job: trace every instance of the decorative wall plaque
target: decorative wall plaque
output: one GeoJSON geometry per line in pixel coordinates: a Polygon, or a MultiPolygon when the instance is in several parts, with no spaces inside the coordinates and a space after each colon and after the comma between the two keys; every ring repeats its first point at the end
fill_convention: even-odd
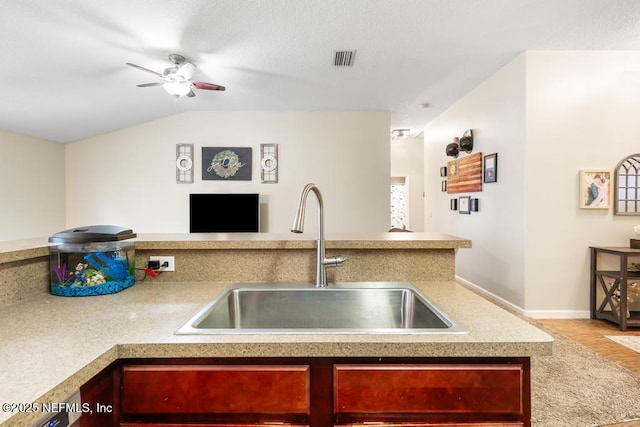
{"type": "Polygon", "coordinates": [[[194,151],[194,144],[176,144],[176,183],[193,183],[194,181],[193,161],[194,151]]]}
{"type": "Polygon", "coordinates": [[[278,144],[260,144],[261,158],[261,183],[278,183],[278,144]]]}
{"type": "Polygon", "coordinates": [[[202,147],[202,180],[252,180],[252,147],[202,147]]]}
{"type": "Polygon", "coordinates": [[[481,192],[482,188],[483,173],[482,162],[482,153],[475,153],[470,155],[448,162],[448,180],[447,191],[449,194],[458,193],[481,192]]]}

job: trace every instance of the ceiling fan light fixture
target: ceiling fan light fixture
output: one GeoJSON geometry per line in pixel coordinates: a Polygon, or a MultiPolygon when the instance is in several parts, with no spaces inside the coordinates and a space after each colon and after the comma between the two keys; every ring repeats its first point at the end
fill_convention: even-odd
{"type": "Polygon", "coordinates": [[[202,90],[225,91],[226,87],[210,83],[191,80],[192,75],[197,68],[195,64],[186,61],[183,56],[175,54],[170,54],[169,58],[173,64],[160,72],[149,69],[136,64],[127,62],[126,65],[151,74],[162,80],[150,83],[139,84],[138,87],[147,87],[162,86],[165,91],[176,98],[185,97],[195,97],[194,89],[202,90]]]}
{"type": "Polygon", "coordinates": [[[162,86],[168,93],[176,97],[180,97],[185,96],[192,90],[191,83],[188,81],[168,81],[164,83],[163,82],[162,86]]]}

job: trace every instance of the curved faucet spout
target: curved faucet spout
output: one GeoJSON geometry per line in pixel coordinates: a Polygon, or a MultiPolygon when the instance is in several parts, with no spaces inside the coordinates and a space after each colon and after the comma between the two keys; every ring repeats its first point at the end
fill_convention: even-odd
{"type": "Polygon", "coordinates": [[[316,273],[316,287],[327,287],[326,268],[343,265],[341,264],[347,259],[343,257],[336,257],[326,258],[324,231],[323,199],[317,184],[309,183],[303,189],[300,196],[297,210],[294,219],[291,231],[295,233],[302,233],[304,228],[304,224],[306,201],[309,192],[313,192],[318,200],[318,236],[317,240],[316,273]]]}
{"type": "Polygon", "coordinates": [[[318,201],[318,218],[319,226],[318,230],[319,236],[323,236],[323,201],[321,193],[317,185],[309,182],[304,188],[301,193],[298,206],[291,231],[295,233],[302,233],[304,228],[305,210],[307,197],[310,191],[313,191],[318,201]]]}

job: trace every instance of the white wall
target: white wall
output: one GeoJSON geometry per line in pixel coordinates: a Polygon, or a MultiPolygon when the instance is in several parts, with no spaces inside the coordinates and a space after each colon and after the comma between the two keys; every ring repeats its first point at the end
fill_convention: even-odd
{"type": "Polygon", "coordinates": [[[428,210],[425,216],[425,229],[445,232],[473,239],[473,249],[458,251],[456,275],[522,308],[524,313],[536,317],[587,317],[589,308],[589,245],[627,246],[634,225],[640,223],[640,218],[615,216],[612,210],[579,210],[579,170],[588,168],[613,169],[624,157],[639,152],[640,116],[640,52],[568,51],[530,51],[521,55],[459,101],[425,129],[425,184],[428,201],[440,201],[431,219],[428,210]],[[454,136],[460,136],[466,127],[474,129],[476,140],[475,152],[498,153],[498,183],[484,184],[482,192],[471,194],[480,198],[480,212],[467,216],[449,212],[448,195],[441,194],[436,170],[445,164],[444,147],[454,136]]]}
{"type": "Polygon", "coordinates": [[[617,163],[628,155],[640,152],[640,51],[557,52],[535,51],[527,53],[527,122],[526,209],[527,215],[526,242],[526,308],[534,312],[547,310],[570,311],[587,311],[589,304],[589,245],[628,246],[633,226],[640,223],[640,217],[613,216],[613,210],[582,210],[578,208],[579,180],[579,169],[591,168],[614,169],[617,163]]]}
{"type": "MultiPolygon", "coordinates": [[[[263,217],[262,232],[289,232],[300,192],[306,183],[315,182],[320,187],[324,199],[326,232],[387,231],[389,224],[389,138],[390,114],[385,112],[323,113],[301,112],[280,113],[260,112],[191,112],[163,119],[66,145],[67,172],[67,226],[72,227],[81,225],[106,223],[127,226],[138,232],[189,232],[188,194],[200,192],[259,192],[268,209],[263,217]],[[201,176],[201,148],[207,146],[253,147],[253,181],[202,181],[201,176]],[[195,144],[195,184],[175,184],[175,147],[177,143],[195,144]],[[260,143],[277,143],[279,147],[279,184],[261,184],[258,160],[260,143]]],[[[315,233],[315,200],[308,200],[308,218],[305,232],[315,233]]]]}
{"type": "Polygon", "coordinates": [[[417,138],[412,138],[391,140],[390,160],[391,174],[392,177],[406,177],[409,193],[409,224],[407,224],[407,228],[413,231],[424,231],[424,200],[423,196],[424,186],[424,139],[421,137],[417,138]]]}
{"type": "Polygon", "coordinates": [[[64,147],[60,144],[0,129],[0,241],[47,236],[64,229],[65,223],[64,211],[65,207],[64,147]]]}
{"type": "MultiPolygon", "coordinates": [[[[525,56],[521,55],[460,100],[425,128],[425,230],[446,233],[471,239],[474,248],[458,250],[455,274],[519,306],[524,306],[524,225],[523,174],[525,139],[524,129],[525,117],[525,56]],[[439,169],[453,159],[445,155],[445,146],[456,137],[461,137],[466,129],[473,129],[475,142],[473,152],[485,154],[498,153],[498,183],[483,184],[483,191],[476,193],[448,194],[441,191],[441,181],[439,169]],[[466,216],[450,209],[450,199],[468,195],[479,198],[479,211],[466,216]]],[[[459,158],[468,155],[461,153],[459,158]]]]}

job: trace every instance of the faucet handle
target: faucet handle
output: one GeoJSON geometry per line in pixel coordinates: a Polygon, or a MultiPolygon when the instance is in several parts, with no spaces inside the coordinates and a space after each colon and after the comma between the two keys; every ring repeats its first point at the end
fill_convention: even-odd
{"type": "Polygon", "coordinates": [[[322,262],[323,265],[327,267],[337,267],[342,265],[347,259],[346,257],[342,256],[333,256],[331,257],[325,257],[323,261],[322,262]]]}

